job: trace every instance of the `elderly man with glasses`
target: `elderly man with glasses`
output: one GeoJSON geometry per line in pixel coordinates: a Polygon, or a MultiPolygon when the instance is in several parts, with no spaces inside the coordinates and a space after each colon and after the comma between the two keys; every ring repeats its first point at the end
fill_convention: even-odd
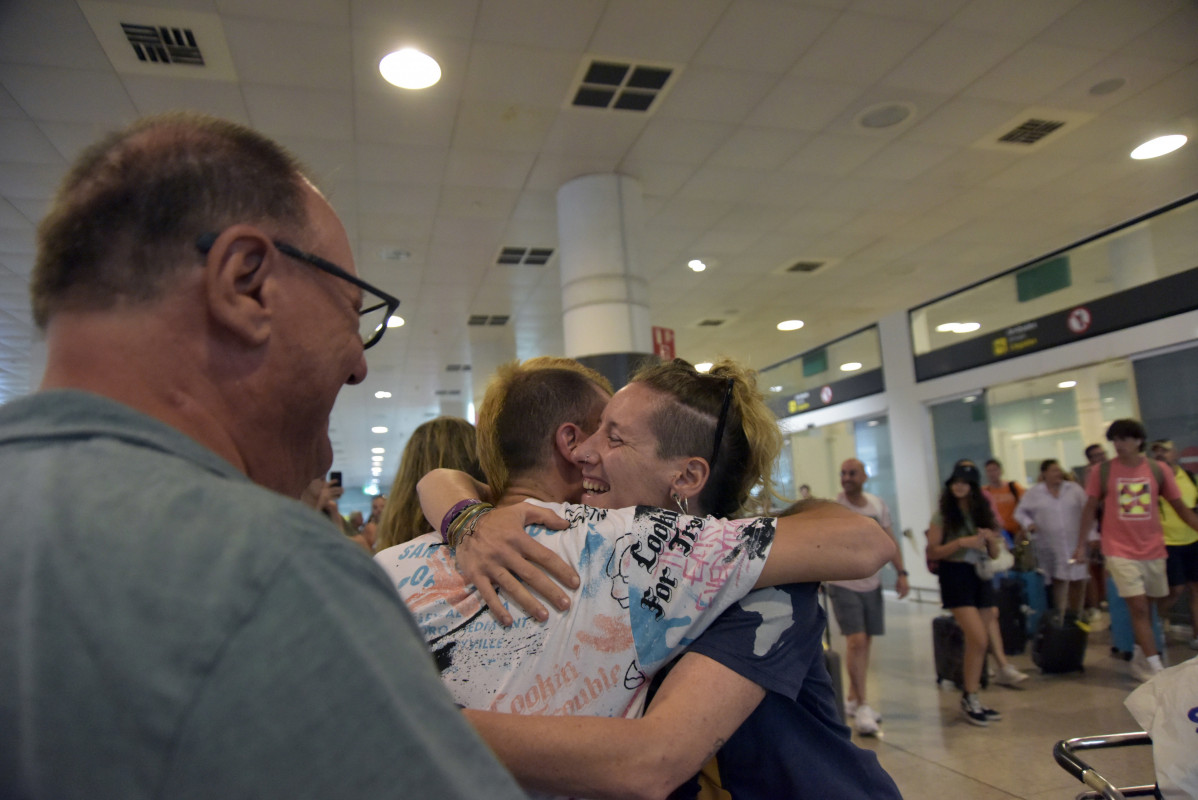
{"type": "Polygon", "coordinates": [[[517,787],[471,730],[443,689],[417,629],[385,577],[369,557],[294,498],[332,463],[328,417],[341,386],[361,382],[367,372],[364,349],[378,341],[399,301],[355,276],[348,238],[334,211],[283,149],[245,127],[199,115],[175,114],[141,121],[86,150],[69,173],[38,233],[38,253],[31,284],[34,321],[45,332],[47,359],[41,391],[0,408],[0,498],[6,513],[0,543],[0,747],[0,796],[16,798],[139,797],[522,797],[517,787]]]}

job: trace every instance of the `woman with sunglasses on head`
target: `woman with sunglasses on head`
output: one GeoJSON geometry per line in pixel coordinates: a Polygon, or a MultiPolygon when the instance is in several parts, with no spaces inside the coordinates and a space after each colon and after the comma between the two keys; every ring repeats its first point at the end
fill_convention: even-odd
{"type": "Polygon", "coordinates": [[[963,696],[961,702],[962,713],[971,724],[982,726],[1001,719],[1000,712],[982,706],[978,695],[989,640],[988,620],[995,606],[995,591],[991,580],[978,577],[976,566],[986,554],[995,558],[1002,541],[991,505],[980,489],[980,475],[975,465],[959,464],[947,480],[939,499],[939,509],[932,519],[928,531],[927,557],[939,563],[938,575],[943,607],[951,612],[964,634],[963,696]]]}
{"type": "MultiPolygon", "coordinates": [[[[518,714],[468,710],[466,714],[524,785],[548,792],[595,797],[660,797],[691,776],[750,713],[774,686],[748,666],[758,685],[727,666],[718,651],[748,650],[747,661],[763,640],[780,640],[774,658],[802,665],[786,689],[797,696],[809,663],[818,656],[823,623],[811,583],[794,589],[802,596],[792,606],[791,588],[771,590],[754,605],[748,597],[716,650],[685,656],[663,684],[649,712],[643,719],[605,719],[584,714],[639,716],[648,679],[703,628],[676,626],[675,618],[705,615],[703,627],[724,619],[697,607],[678,610],[676,597],[686,592],[705,594],[707,585],[742,548],[720,545],[709,532],[720,527],[755,531],[753,540],[764,544],[778,526],[758,587],[795,580],[818,580],[846,567],[834,551],[846,545],[850,532],[831,505],[781,520],[765,517],[728,520],[769,499],[769,472],[782,444],[777,422],[756,389],[753,375],[729,361],[718,364],[707,375],[678,360],[642,370],[606,404],[597,429],[574,449],[574,462],[580,466],[584,506],[555,507],[577,527],[584,514],[590,522],[585,538],[598,554],[577,559],[583,588],[574,595],[570,613],[587,619],[610,603],[607,592],[621,587],[593,574],[601,566],[629,581],[622,594],[631,601],[623,613],[604,613],[612,640],[624,627],[623,614],[632,615],[629,637],[637,669],[622,674],[635,696],[620,709],[602,710],[599,702],[546,714],[509,704],[513,691],[504,688],[502,708],[518,714]],[[658,581],[652,594],[640,592],[641,571],[668,563],[668,581],[658,581]],[[804,537],[809,545],[800,571],[786,551],[804,537]],[[789,627],[810,639],[796,658],[789,627]],[[619,543],[608,557],[605,540],[619,543]],[[756,502],[751,495],[754,487],[763,487],[756,502]],[[675,608],[658,606],[671,598],[675,608]]],[[[807,795],[870,798],[899,796],[874,756],[853,746],[839,721],[827,674],[819,660],[823,682],[807,691],[828,690],[802,733],[812,736],[844,734],[830,743],[837,755],[799,764],[814,786],[859,784],[857,791],[807,795]]],[[[587,648],[591,637],[584,622],[572,640],[571,667],[586,675],[606,657],[587,648]]],[[[893,555],[892,544],[883,532],[880,539],[865,537],[852,549],[859,554],[893,555]]],[[[542,649],[524,643],[520,670],[540,670],[542,649]]],[[[532,634],[525,620],[518,620],[511,634],[489,630],[490,636],[519,640],[532,634]]],[[[473,675],[471,688],[505,678],[496,669],[473,675]]],[[[572,624],[553,613],[545,627],[572,624]]],[[[731,607],[724,589],[716,599],[720,609],[731,607]]],[[[458,699],[475,710],[497,707],[458,699]]],[[[802,797],[780,786],[777,796],[802,797]]],[[[555,537],[537,533],[536,539],[549,545],[555,537]]],[[[574,695],[555,685],[556,696],[574,695]]],[[[425,504],[431,517],[441,512],[425,504]]]]}

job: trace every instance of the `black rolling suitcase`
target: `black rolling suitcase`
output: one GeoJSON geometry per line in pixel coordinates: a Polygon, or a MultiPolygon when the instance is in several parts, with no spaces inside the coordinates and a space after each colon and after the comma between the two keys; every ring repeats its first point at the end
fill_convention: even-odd
{"type": "Polygon", "coordinates": [[[831,679],[838,711],[840,718],[845,724],[849,724],[845,709],[845,697],[843,675],[841,664],[841,657],[839,653],[831,649],[831,640],[830,633],[831,617],[828,613],[825,587],[821,586],[818,594],[825,613],[825,625],[823,649],[825,664],[831,679]]]}
{"type": "Polygon", "coordinates": [[[1027,607],[1026,589],[1024,581],[1018,577],[1002,577],[998,583],[996,606],[998,610],[1000,631],[1002,637],[1004,654],[1009,655],[1022,654],[1026,648],[1028,637],[1025,608],[1027,607]]]}
{"type": "Polygon", "coordinates": [[[1032,660],[1043,673],[1064,673],[1084,670],[1084,659],[1088,636],[1088,628],[1078,621],[1075,615],[1069,614],[1062,620],[1055,612],[1049,612],[1043,616],[1033,642],[1032,651],[1032,660]]]}
{"type": "MultiPolygon", "coordinates": [[[[943,615],[933,619],[932,626],[933,646],[937,685],[946,680],[950,681],[960,689],[964,688],[963,679],[964,633],[951,615],[943,615]]],[[[985,688],[988,684],[987,670],[983,664],[981,679],[981,686],[985,688]]]]}

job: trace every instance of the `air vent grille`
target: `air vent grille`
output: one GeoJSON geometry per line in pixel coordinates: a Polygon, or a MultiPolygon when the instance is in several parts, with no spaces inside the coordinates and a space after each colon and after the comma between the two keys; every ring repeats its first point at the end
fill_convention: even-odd
{"type": "Polygon", "coordinates": [[[187,28],[145,25],[122,23],[121,27],[139,61],[166,64],[186,64],[204,66],[204,59],[192,30],[187,28]]]}
{"type": "Polygon", "coordinates": [[[587,64],[579,81],[572,90],[570,104],[574,106],[612,110],[613,109],[647,113],[666,89],[676,69],[671,66],[636,64],[605,59],[594,59],[587,64]]]}
{"type": "Polygon", "coordinates": [[[435,391],[435,396],[457,396],[461,394],[461,390],[457,389],[440,389],[435,391]]]}
{"type": "Polygon", "coordinates": [[[788,267],[785,271],[795,273],[811,273],[817,271],[825,265],[825,262],[819,261],[800,260],[788,267]]]}
{"type": "Polygon", "coordinates": [[[511,315],[471,315],[468,319],[468,326],[502,326],[507,324],[511,315]]]}
{"type": "Polygon", "coordinates": [[[509,247],[502,248],[500,253],[496,260],[497,264],[508,265],[543,266],[551,259],[554,253],[554,248],[534,247],[509,247]]]}
{"type": "Polygon", "coordinates": [[[703,319],[697,323],[697,326],[702,327],[714,327],[723,325],[726,320],[722,319],[703,319]]]}
{"type": "Polygon", "coordinates": [[[445,367],[447,372],[466,372],[471,371],[471,364],[449,364],[445,367]]]}
{"type": "Polygon", "coordinates": [[[998,141],[1006,143],[1029,145],[1034,144],[1065,125],[1064,121],[1031,118],[1027,120],[1018,126],[999,137],[998,141]]]}

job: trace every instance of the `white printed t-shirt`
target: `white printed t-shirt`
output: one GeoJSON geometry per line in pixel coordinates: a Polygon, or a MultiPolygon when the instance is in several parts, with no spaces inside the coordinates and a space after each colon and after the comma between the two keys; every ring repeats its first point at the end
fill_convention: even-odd
{"type": "Polygon", "coordinates": [[[498,625],[484,607],[478,593],[457,571],[452,552],[434,532],[382,551],[375,556],[413,613],[440,667],[442,679],[457,702],[469,708],[524,714],[581,715],[636,718],[643,710],[649,679],[730,606],[750,591],[759,577],[774,538],[774,518],[733,520],[689,516],[649,507],[603,510],[580,505],[537,503],[565,517],[570,526],[561,532],[530,526],[530,535],[578,568],[581,583],[565,613],[550,607],[548,620],[541,624],[504,599],[515,621],[509,629],[498,625]]]}
{"type": "MultiPolygon", "coordinates": [[[[861,496],[866,504],[860,506],[856,505],[848,500],[844,492],[840,492],[836,499],[839,504],[864,516],[874,519],[887,532],[892,532],[892,521],[889,508],[881,498],[867,492],[862,492],[861,496]]],[[[831,585],[858,592],[869,592],[881,586],[881,568],[879,571],[870,577],[853,580],[827,582],[831,585]]]]}

